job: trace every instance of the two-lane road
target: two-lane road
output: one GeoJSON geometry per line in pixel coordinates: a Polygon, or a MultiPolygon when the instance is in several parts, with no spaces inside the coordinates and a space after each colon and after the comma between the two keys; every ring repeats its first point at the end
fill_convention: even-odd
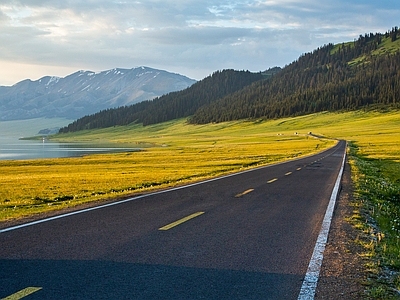
{"type": "Polygon", "coordinates": [[[337,146],[315,156],[263,168],[183,187],[132,198],[119,203],[39,222],[25,226],[0,230],[0,297],[28,295],[30,299],[297,299],[343,159],[346,144],[340,141],[337,146]]]}

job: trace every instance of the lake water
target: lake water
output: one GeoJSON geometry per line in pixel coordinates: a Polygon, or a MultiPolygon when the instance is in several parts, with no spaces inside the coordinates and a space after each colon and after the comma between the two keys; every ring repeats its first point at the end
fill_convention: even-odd
{"type": "Polygon", "coordinates": [[[20,140],[20,137],[27,137],[36,135],[39,130],[61,125],[66,126],[70,121],[65,120],[33,119],[35,120],[13,121],[6,121],[0,122],[0,160],[14,160],[35,159],[50,158],[73,157],[81,156],[91,154],[105,153],[128,152],[137,151],[140,149],[125,147],[119,147],[115,145],[80,143],[61,143],[44,140],[20,140]]]}
{"type": "Polygon", "coordinates": [[[110,146],[95,144],[96,145],[73,143],[62,143],[45,141],[37,141],[33,140],[29,141],[25,140],[19,140],[4,138],[0,138],[0,160],[20,160],[27,159],[50,158],[73,157],[99,153],[108,153],[125,152],[138,151],[139,149],[119,147],[110,146]]]}

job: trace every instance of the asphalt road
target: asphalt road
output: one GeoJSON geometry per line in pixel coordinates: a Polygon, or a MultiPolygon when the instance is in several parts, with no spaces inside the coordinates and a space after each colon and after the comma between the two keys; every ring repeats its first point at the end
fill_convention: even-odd
{"type": "Polygon", "coordinates": [[[0,299],[12,295],[16,298],[28,295],[27,299],[297,299],[333,188],[340,169],[345,148],[345,142],[340,142],[337,146],[315,156],[267,167],[190,186],[133,198],[122,203],[6,231],[0,231],[0,299]]]}

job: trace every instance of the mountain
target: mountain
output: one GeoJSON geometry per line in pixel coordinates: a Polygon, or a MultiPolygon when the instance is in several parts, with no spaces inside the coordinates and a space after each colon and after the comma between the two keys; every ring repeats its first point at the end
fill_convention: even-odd
{"type": "Polygon", "coordinates": [[[185,89],[197,81],[181,75],[146,67],[139,67],[131,69],[114,69],[96,73],[89,71],[79,71],[63,78],[46,76],[36,81],[24,80],[12,86],[0,86],[0,120],[16,120],[43,117],[61,117],[71,119],[75,119],[104,109],[129,105],[154,98],[170,92],[185,89]]]}
{"type": "Polygon", "coordinates": [[[193,114],[202,106],[207,105],[219,99],[268,76],[272,76],[280,69],[275,69],[266,74],[258,73],[252,73],[248,71],[240,71],[228,70],[218,71],[187,88],[181,91],[173,92],[167,94],[149,101],[144,101],[133,105],[104,110],[97,113],[80,118],[61,130],[63,132],[77,131],[82,129],[103,128],[118,125],[126,125],[135,122],[142,123],[146,125],[158,123],[178,118],[187,117],[193,114]]]}
{"type": "Polygon", "coordinates": [[[397,26],[384,34],[379,33],[362,35],[355,41],[335,45],[329,44],[318,48],[312,52],[304,54],[270,79],[257,82],[235,93],[226,96],[197,110],[188,122],[195,124],[201,124],[213,122],[221,122],[242,119],[254,119],[259,118],[270,119],[302,115],[325,111],[354,110],[367,107],[389,107],[400,108],[400,32],[397,26]]]}
{"type": "Polygon", "coordinates": [[[184,90],[129,106],[106,110],[77,120],[59,132],[65,132],[127,124],[137,122],[145,125],[163,122],[177,118],[188,117],[188,121],[193,124],[201,124],[234,120],[263,118],[267,119],[301,115],[325,111],[354,110],[371,106],[400,108],[400,32],[397,26],[388,32],[362,35],[356,40],[335,45],[327,44],[301,56],[283,69],[275,68],[259,73],[242,72],[230,70],[215,73],[184,90]]]}

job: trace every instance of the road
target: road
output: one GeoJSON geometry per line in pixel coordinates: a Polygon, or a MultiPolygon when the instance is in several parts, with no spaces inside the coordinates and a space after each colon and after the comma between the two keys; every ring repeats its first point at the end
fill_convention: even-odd
{"type": "Polygon", "coordinates": [[[297,299],[343,159],[346,144],[340,141],[337,146],[315,156],[257,169],[207,182],[131,198],[124,202],[20,227],[0,230],[0,299],[12,295],[16,298],[29,295],[26,299],[297,299]]]}

